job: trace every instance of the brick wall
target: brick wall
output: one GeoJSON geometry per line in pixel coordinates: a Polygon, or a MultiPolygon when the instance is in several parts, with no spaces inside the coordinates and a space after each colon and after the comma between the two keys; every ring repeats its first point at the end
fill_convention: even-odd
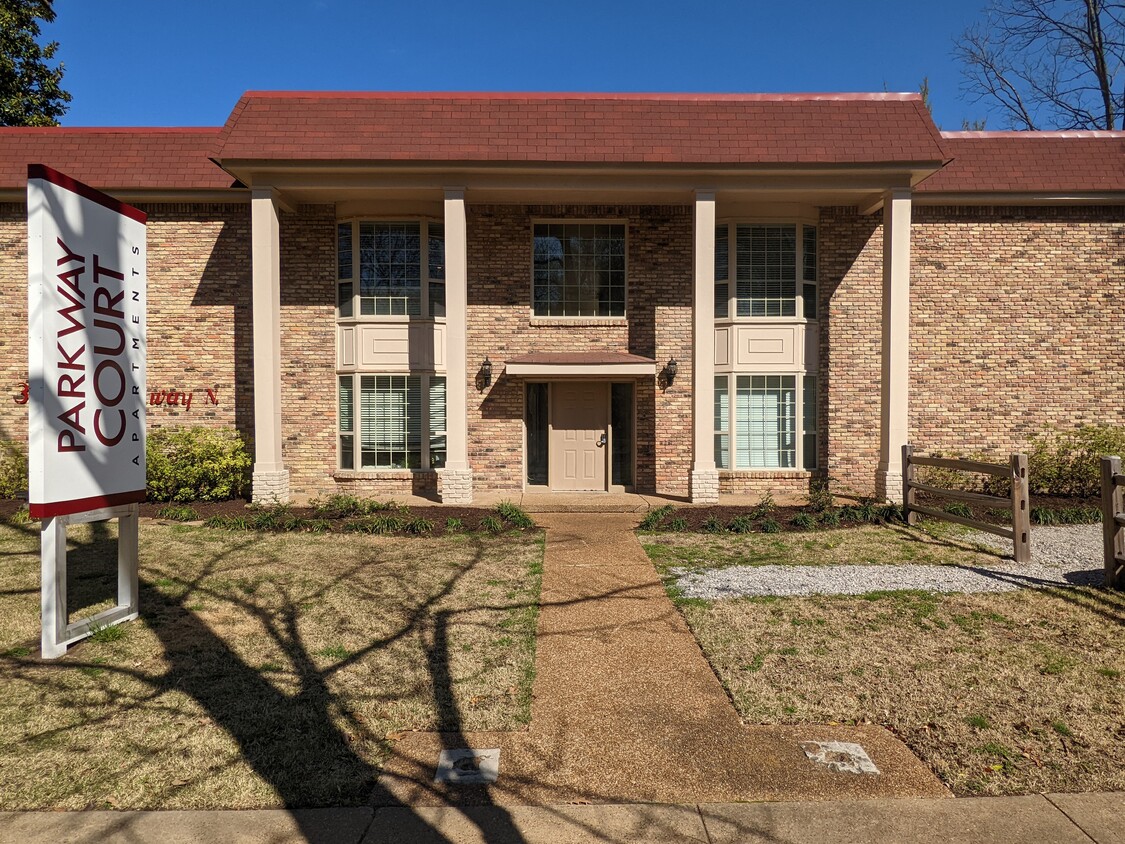
{"type": "MultiPolygon", "coordinates": [[[[252,429],[252,354],[250,288],[250,220],[246,204],[162,204],[141,207],[148,213],[148,388],[162,403],[148,406],[149,427],[173,424],[235,426],[248,435],[252,429]],[[175,405],[168,404],[168,393],[175,395],[175,405]],[[206,394],[210,388],[214,402],[206,394]]],[[[27,303],[26,210],[24,204],[0,204],[0,377],[0,439],[27,440],[27,408],[12,402],[16,384],[27,378],[27,303]]]]}
{"type": "MultiPolygon", "coordinates": [[[[1029,439],[1052,425],[1067,428],[1089,422],[1119,422],[1125,381],[1125,361],[1119,337],[1125,314],[1125,208],[958,208],[914,207],[912,233],[910,437],[922,449],[960,453],[982,451],[1000,455],[1027,447],[1029,439]]],[[[830,318],[822,328],[822,401],[826,406],[829,471],[834,479],[859,492],[871,493],[878,454],[882,254],[881,217],[862,217],[847,209],[824,209],[820,227],[821,295],[829,298],[830,318]]]]}
{"type": "Polygon", "coordinates": [[[691,465],[691,308],[693,215],[690,207],[580,206],[469,206],[467,210],[468,240],[468,282],[469,456],[476,490],[517,490],[523,487],[523,380],[502,374],[502,361],[535,351],[620,351],[655,358],[661,365],[673,356],[679,364],[677,381],[662,393],[651,378],[637,381],[637,489],[686,496],[691,465]],[[613,320],[603,324],[562,324],[530,319],[532,223],[533,219],[622,219],[627,221],[628,320],[613,320]],[[473,382],[478,365],[487,355],[496,365],[493,386],[480,393],[473,382]]]}

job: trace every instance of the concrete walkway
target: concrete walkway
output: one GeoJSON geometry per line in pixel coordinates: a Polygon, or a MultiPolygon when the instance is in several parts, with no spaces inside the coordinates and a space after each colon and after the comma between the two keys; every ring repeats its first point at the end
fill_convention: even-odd
{"type": "Polygon", "coordinates": [[[680,614],[666,596],[658,575],[633,533],[636,515],[549,513],[536,519],[548,529],[531,726],[524,733],[442,734],[409,733],[396,744],[381,781],[392,796],[408,807],[468,804],[527,805],[634,802],[668,803],[892,797],[950,796],[942,784],[901,742],[882,728],[837,726],[744,727],[680,614]],[[489,786],[434,784],[435,768],[442,748],[500,748],[500,780],[489,786]],[[807,741],[860,743],[880,771],[878,775],[840,773],[808,760],[800,744],[807,741]]]}
{"type": "Polygon", "coordinates": [[[458,807],[306,810],[302,811],[0,813],[0,841],[24,844],[195,844],[202,841],[229,844],[572,844],[704,842],[708,844],[928,844],[1125,844],[1125,793],[955,799],[889,799],[811,803],[568,805],[536,807],[458,807]]]}

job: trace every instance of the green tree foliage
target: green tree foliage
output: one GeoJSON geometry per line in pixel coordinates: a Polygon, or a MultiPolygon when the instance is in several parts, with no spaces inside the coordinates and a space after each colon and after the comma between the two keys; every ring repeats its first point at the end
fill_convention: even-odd
{"type": "Polygon", "coordinates": [[[58,120],[66,111],[71,95],[60,87],[63,70],[61,62],[53,68],[50,64],[58,47],[57,41],[40,46],[40,21],[49,23],[56,19],[51,0],[0,0],[0,126],[58,126],[58,120]]]}

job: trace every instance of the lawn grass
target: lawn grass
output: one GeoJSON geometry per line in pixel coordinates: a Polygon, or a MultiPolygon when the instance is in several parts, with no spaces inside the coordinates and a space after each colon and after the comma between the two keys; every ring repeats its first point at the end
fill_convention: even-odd
{"type": "Polygon", "coordinates": [[[917,564],[977,566],[984,565],[994,566],[999,560],[995,552],[960,538],[964,532],[956,526],[934,522],[923,530],[897,525],[874,525],[815,531],[741,535],[694,533],[641,534],[639,538],[649,556],[660,570],[675,568],[690,570],[734,566],[785,565],[833,565],[848,564],[883,565],[917,564]]]}
{"type": "MultiPolygon", "coordinates": [[[[414,538],[256,534],[152,523],[141,525],[141,618],[90,637],[54,663],[38,660],[38,534],[32,526],[0,525],[0,799],[1,810],[111,808],[236,808],[365,804],[371,800],[390,735],[403,730],[510,730],[528,722],[543,542],[541,533],[414,538]]],[[[71,607],[100,607],[112,600],[116,542],[111,526],[72,527],[70,565],[71,607]]]]}
{"type": "MultiPolygon", "coordinates": [[[[742,717],[753,724],[875,723],[893,730],[958,795],[1125,790],[1125,640],[1125,594],[1101,589],[1073,588],[972,595],[943,595],[921,591],[876,593],[861,597],[751,598],[719,601],[681,600],[677,603],[742,717]]],[[[730,565],[732,557],[804,560],[820,552],[800,546],[779,550],[779,537],[750,535],[730,544],[657,543],[658,566],[690,546],[692,566],[705,566],[711,547],[717,565],[730,565]]],[[[870,550],[882,542],[892,562],[904,546],[903,531],[892,528],[857,528],[855,537],[815,535],[835,546],[822,549],[836,563],[872,563],[870,550]]],[[[955,562],[968,547],[951,547],[947,556],[934,560],[930,539],[917,539],[927,562],[955,562]]]]}

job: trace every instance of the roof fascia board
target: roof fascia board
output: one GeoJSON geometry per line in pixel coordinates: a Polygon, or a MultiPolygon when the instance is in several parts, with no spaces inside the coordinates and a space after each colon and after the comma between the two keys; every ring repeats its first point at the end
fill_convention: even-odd
{"type": "MultiPolygon", "coordinates": [[[[170,190],[103,187],[99,185],[98,189],[122,201],[133,203],[194,203],[207,204],[224,203],[231,204],[250,203],[250,192],[243,188],[192,190],[170,190]]],[[[0,193],[0,201],[26,203],[27,195],[26,188],[1,188],[0,193]]]]}
{"type": "Polygon", "coordinates": [[[1020,206],[1033,205],[1125,205],[1125,191],[1092,191],[1059,193],[1047,192],[960,192],[916,191],[913,195],[914,204],[931,206],[940,205],[1020,206]]]}

